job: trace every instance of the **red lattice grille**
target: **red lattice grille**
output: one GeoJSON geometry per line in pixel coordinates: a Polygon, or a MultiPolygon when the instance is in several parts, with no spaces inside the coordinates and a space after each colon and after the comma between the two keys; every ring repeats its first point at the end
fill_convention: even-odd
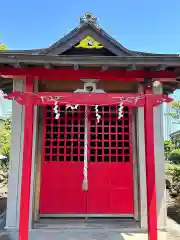
{"type": "Polygon", "coordinates": [[[60,118],[56,121],[53,111],[53,107],[47,107],[45,110],[44,120],[43,155],[41,179],[40,208],[40,214],[74,214],[79,213],[83,214],[86,213],[86,192],[82,191],[83,172],[84,150],[84,121],[85,111],[83,106],[78,108],[78,110],[72,110],[70,109],[66,110],[65,106],[59,106],[60,114],[60,118]]]}
{"type": "Polygon", "coordinates": [[[44,122],[43,151],[42,172],[41,177],[40,212],[43,214],[82,214],[88,213],[93,214],[134,214],[133,184],[132,144],[131,141],[132,136],[131,115],[131,109],[124,108],[124,115],[122,119],[118,120],[118,106],[106,106],[98,107],[98,112],[101,117],[100,122],[97,123],[95,107],[88,107],[86,115],[84,106],[79,106],[77,110],[66,110],[64,106],[60,106],[60,119],[56,120],[51,106],[45,109],[44,122]],[[87,140],[88,160],[88,191],[83,191],[82,189],[84,160],[86,151],[85,141],[87,140]]]}
{"type": "Polygon", "coordinates": [[[89,185],[88,192],[88,202],[87,209],[88,213],[111,214],[134,214],[133,187],[133,169],[131,149],[132,149],[131,140],[131,110],[124,108],[124,115],[122,119],[118,120],[118,107],[114,106],[106,106],[102,107],[98,107],[98,112],[101,117],[99,124],[97,122],[94,108],[90,108],[89,121],[89,149],[88,180],[89,185]]]}
{"type": "Polygon", "coordinates": [[[124,108],[124,117],[120,120],[117,119],[118,115],[118,107],[114,106],[105,106],[103,107],[98,107],[98,112],[101,116],[100,122],[98,124],[96,119],[95,110],[92,106],[90,113],[89,118],[90,116],[89,122],[90,120],[89,135],[90,146],[89,153],[89,162],[130,162],[130,137],[129,139],[130,131],[129,123],[130,119],[130,112],[128,108],[124,108]]]}
{"type": "Polygon", "coordinates": [[[56,120],[53,111],[52,107],[47,107],[45,110],[45,127],[44,131],[45,136],[44,151],[44,161],[65,161],[69,162],[72,161],[76,162],[80,161],[84,162],[84,119],[85,111],[83,106],[81,106],[76,110],[65,110],[65,106],[60,106],[59,111],[60,109],[60,119],[56,120]]]}

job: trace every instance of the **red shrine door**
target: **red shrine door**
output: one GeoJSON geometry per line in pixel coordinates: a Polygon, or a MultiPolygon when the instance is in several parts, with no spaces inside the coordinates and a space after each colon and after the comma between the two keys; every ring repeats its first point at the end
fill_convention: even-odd
{"type": "Polygon", "coordinates": [[[120,120],[117,119],[118,115],[118,107],[114,106],[108,106],[98,107],[101,118],[99,124],[97,121],[94,107],[88,107],[86,115],[84,106],[79,106],[77,110],[65,109],[65,106],[60,106],[60,119],[56,121],[51,107],[46,107],[45,112],[43,144],[42,171],[41,176],[40,210],[40,214],[50,215],[55,214],[89,214],[111,214],[128,215],[132,216],[134,213],[133,178],[132,146],[131,139],[132,135],[131,130],[131,110],[124,108],[124,117],[120,120]],[[88,191],[82,190],[84,159],[86,156],[88,160],[88,191]]]}

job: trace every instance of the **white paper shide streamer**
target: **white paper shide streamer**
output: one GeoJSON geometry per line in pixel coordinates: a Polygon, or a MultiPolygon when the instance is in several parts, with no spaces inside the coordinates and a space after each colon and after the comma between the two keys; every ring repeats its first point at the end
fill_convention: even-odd
{"type": "Polygon", "coordinates": [[[59,106],[58,107],[58,102],[57,100],[54,104],[54,106],[53,110],[55,114],[55,119],[57,119],[58,120],[60,116],[60,113],[58,108],[59,106]]]}
{"type": "Polygon", "coordinates": [[[123,110],[124,106],[123,108],[123,103],[120,103],[118,110],[118,119],[120,120],[123,116],[123,110]]]}
{"type": "Polygon", "coordinates": [[[101,117],[99,113],[98,112],[98,105],[95,105],[96,118],[98,123],[100,122],[101,117]]]}

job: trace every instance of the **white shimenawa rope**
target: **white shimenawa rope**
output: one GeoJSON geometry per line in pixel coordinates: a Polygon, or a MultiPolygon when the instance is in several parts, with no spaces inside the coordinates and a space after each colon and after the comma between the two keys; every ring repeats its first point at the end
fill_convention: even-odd
{"type": "Polygon", "coordinates": [[[58,102],[57,100],[54,104],[54,106],[53,110],[55,114],[55,119],[57,119],[58,120],[60,116],[60,114],[58,108],[58,102]]]}
{"type": "Polygon", "coordinates": [[[88,189],[88,108],[89,107],[85,106],[85,129],[84,144],[84,164],[83,173],[84,177],[82,185],[82,189],[85,191],[89,190],[88,189]]]}
{"type": "Polygon", "coordinates": [[[118,110],[118,119],[121,119],[123,116],[123,110],[124,106],[123,108],[123,103],[120,103],[118,110]]]}
{"type": "Polygon", "coordinates": [[[73,106],[69,104],[66,105],[66,111],[69,107],[71,110],[77,110],[79,105],[77,104],[73,106]]]}
{"type": "Polygon", "coordinates": [[[101,118],[100,114],[98,112],[98,105],[95,105],[95,109],[97,121],[99,123],[101,118]]]}

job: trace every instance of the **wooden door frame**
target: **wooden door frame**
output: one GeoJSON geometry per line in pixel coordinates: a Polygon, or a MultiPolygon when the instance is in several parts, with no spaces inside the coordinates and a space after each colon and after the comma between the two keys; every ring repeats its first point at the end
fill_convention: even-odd
{"type": "Polygon", "coordinates": [[[39,221],[39,209],[40,193],[41,177],[41,173],[42,155],[42,142],[43,126],[44,108],[42,107],[38,107],[37,112],[38,110],[37,117],[38,118],[37,121],[38,125],[37,132],[37,138],[36,150],[35,165],[34,187],[33,206],[33,218],[32,216],[33,223],[39,221]]]}

